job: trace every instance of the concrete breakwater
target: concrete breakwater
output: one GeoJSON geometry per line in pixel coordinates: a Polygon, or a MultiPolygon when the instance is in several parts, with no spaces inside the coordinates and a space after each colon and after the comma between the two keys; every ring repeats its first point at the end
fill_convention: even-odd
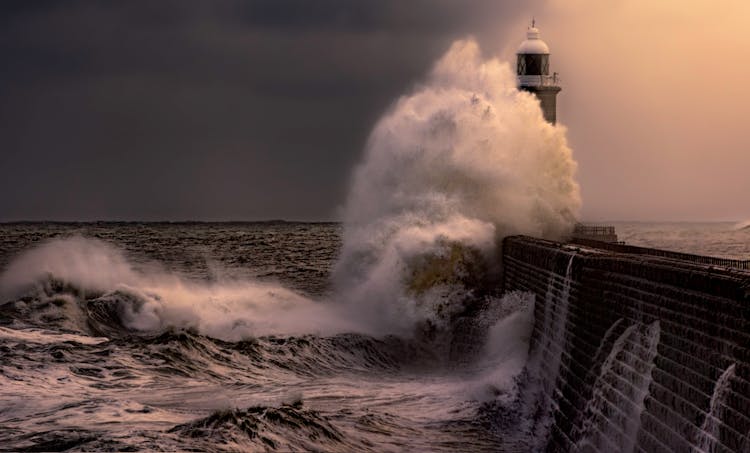
{"type": "Polygon", "coordinates": [[[516,235],[503,240],[503,283],[505,291],[531,291],[535,296],[535,323],[530,345],[529,375],[536,379],[526,390],[537,393],[533,431],[540,435],[548,451],[622,451],[737,452],[750,453],[750,275],[748,271],[648,255],[623,253],[586,246],[557,243],[516,235]]]}

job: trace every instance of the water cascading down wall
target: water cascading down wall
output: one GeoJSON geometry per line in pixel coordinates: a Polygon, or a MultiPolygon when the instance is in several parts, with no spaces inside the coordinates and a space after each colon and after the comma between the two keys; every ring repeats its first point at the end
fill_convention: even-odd
{"type": "Polygon", "coordinates": [[[530,345],[527,393],[536,393],[533,430],[542,438],[541,448],[549,451],[750,452],[750,272],[649,256],[616,253],[517,236],[506,238],[503,245],[504,289],[529,291],[535,294],[535,323],[530,345]]]}

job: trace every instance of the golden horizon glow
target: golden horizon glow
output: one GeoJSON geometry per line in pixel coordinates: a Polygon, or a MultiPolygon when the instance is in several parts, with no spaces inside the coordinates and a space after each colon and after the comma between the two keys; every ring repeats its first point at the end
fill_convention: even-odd
{"type": "MultiPolygon", "coordinates": [[[[551,69],[562,74],[563,90],[558,99],[558,120],[567,128],[579,169],[584,202],[583,216],[590,219],[739,220],[750,218],[750,141],[746,132],[750,108],[750,35],[747,25],[750,14],[750,2],[732,1],[711,2],[635,1],[551,0],[545,10],[536,15],[537,25],[551,49],[551,69]]],[[[511,60],[526,23],[519,23],[516,35],[501,52],[504,59],[511,60]]]]}

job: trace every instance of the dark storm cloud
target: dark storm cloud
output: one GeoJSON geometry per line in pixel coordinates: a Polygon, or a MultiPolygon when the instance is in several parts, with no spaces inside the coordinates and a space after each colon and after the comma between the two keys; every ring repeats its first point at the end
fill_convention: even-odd
{"type": "Polygon", "coordinates": [[[255,219],[272,218],[331,219],[344,197],[350,171],[358,158],[371,125],[390,102],[413,85],[454,38],[514,22],[525,9],[504,6],[495,1],[385,0],[351,1],[197,1],[59,2],[10,0],[0,5],[0,220],[27,219],[255,219]]]}

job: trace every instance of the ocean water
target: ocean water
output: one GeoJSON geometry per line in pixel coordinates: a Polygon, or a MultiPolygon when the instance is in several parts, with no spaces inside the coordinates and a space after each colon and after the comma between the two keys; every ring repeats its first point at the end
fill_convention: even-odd
{"type": "MultiPolygon", "coordinates": [[[[184,223],[0,224],[0,450],[289,451],[538,451],[546,438],[555,373],[541,378],[534,371],[561,362],[559,353],[546,358],[542,366],[526,366],[535,300],[529,293],[497,294],[499,238],[516,233],[559,240],[575,223],[581,204],[572,150],[567,145],[564,128],[547,124],[533,95],[518,91],[510,65],[482,57],[476,41],[459,39],[439,60],[423,82],[399,98],[375,125],[351,179],[351,189],[341,211],[343,223],[184,223]]],[[[747,260],[749,231],[740,224],[617,224],[621,239],[634,244],[747,260]]],[[[549,295],[558,287],[563,308],[572,286],[569,273],[550,278],[549,295]]],[[[565,317],[545,313],[545,334],[558,343],[565,317]]],[[[649,334],[633,333],[649,345],[649,334]]]]}
{"type": "Polygon", "coordinates": [[[330,272],[340,249],[342,228],[337,224],[272,223],[242,224],[132,224],[7,224],[0,226],[0,294],[0,450],[172,450],[467,451],[496,451],[513,447],[512,430],[495,419],[497,395],[513,393],[513,378],[524,364],[530,319],[521,299],[510,300],[506,313],[488,309],[484,330],[480,321],[462,344],[472,357],[456,357],[440,343],[425,337],[365,334],[345,325],[327,334],[314,317],[332,315],[306,310],[309,322],[250,325],[258,317],[300,316],[294,300],[316,305],[332,305],[330,272]],[[164,303],[150,314],[163,317],[159,324],[142,314],[157,299],[164,303]],[[192,299],[207,310],[185,306],[172,298],[192,299]],[[499,331],[489,329],[499,318],[511,323],[499,331]],[[270,314],[256,308],[256,303],[273,306],[270,314]],[[298,334],[277,333],[299,326],[298,334]]]}
{"type": "Polygon", "coordinates": [[[743,260],[750,260],[750,221],[740,221],[736,222],[613,222],[620,240],[632,245],[670,250],[687,253],[743,260]]]}
{"type": "Polygon", "coordinates": [[[522,233],[554,238],[571,229],[581,205],[574,161],[563,128],[547,124],[532,94],[517,91],[512,67],[495,59],[484,59],[476,41],[456,40],[421,83],[397,99],[375,124],[351,180],[350,192],[340,212],[344,224],[172,224],[3,225],[0,284],[0,450],[117,450],[528,451],[535,439],[522,424],[518,377],[523,373],[533,319],[533,296],[526,294],[497,295],[498,237],[522,233]]]}
{"type": "MultiPolygon", "coordinates": [[[[451,319],[456,329],[416,329],[410,334],[377,333],[346,320],[348,310],[339,311],[331,275],[342,246],[341,224],[276,223],[196,224],[0,224],[0,450],[203,450],[310,451],[527,451],[533,443],[533,434],[525,431],[516,392],[526,359],[533,301],[521,294],[485,296],[473,314],[451,319]]],[[[737,258],[747,257],[747,232],[727,224],[681,224],[673,231],[660,224],[631,224],[618,232],[629,242],[721,256],[728,250],[737,258]]]]}

